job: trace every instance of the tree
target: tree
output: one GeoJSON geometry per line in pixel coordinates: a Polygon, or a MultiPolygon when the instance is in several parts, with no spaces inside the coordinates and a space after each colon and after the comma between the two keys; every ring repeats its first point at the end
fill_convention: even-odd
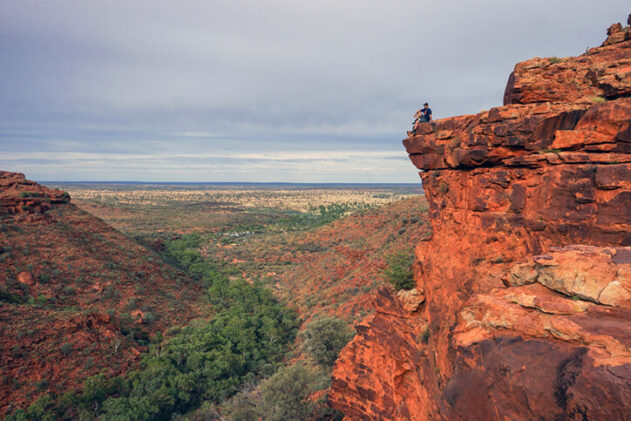
{"type": "Polygon", "coordinates": [[[316,379],[316,375],[308,369],[303,364],[299,363],[292,366],[282,368],[271,377],[262,383],[260,388],[261,394],[260,413],[265,421],[303,420],[309,418],[313,411],[315,405],[309,400],[309,396],[315,389],[316,379]]]}
{"type": "Polygon", "coordinates": [[[332,317],[325,316],[318,318],[306,325],[306,329],[302,334],[305,349],[318,363],[325,367],[331,367],[337,358],[341,350],[353,337],[354,333],[345,321],[332,317]]]}

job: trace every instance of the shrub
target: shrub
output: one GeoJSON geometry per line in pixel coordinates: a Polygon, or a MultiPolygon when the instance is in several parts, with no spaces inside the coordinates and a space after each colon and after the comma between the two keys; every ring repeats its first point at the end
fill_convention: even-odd
{"type": "Polygon", "coordinates": [[[562,62],[563,60],[562,58],[554,57],[548,57],[547,60],[548,60],[550,64],[556,64],[562,62]]]}
{"type": "Polygon", "coordinates": [[[48,389],[49,384],[48,380],[44,379],[41,380],[35,383],[35,386],[36,390],[41,391],[46,389],[47,387],[48,389]]]}
{"type": "MultiPolygon", "coordinates": [[[[120,313],[119,323],[121,332],[140,343],[149,345],[150,351],[143,356],[138,369],[128,372],[122,377],[106,379],[102,374],[88,379],[81,394],[72,399],[59,399],[49,411],[54,419],[76,419],[92,414],[102,420],[137,420],[172,419],[174,414],[183,414],[206,403],[209,416],[213,407],[236,393],[243,385],[274,372],[285,353],[288,345],[294,341],[299,321],[294,311],[288,309],[274,297],[272,291],[259,282],[251,284],[242,279],[230,280],[221,266],[206,261],[185,241],[194,239],[187,238],[174,243],[183,247],[166,248],[174,253],[165,256],[208,283],[207,297],[213,311],[213,318],[193,320],[188,326],[170,329],[166,338],[157,335],[150,345],[147,335],[127,312],[120,313]]],[[[281,414],[303,413],[311,407],[306,398],[310,390],[307,386],[311,374],[303,368],[288,372],[293,374],[278,378],[267,386],[268,393],[265,407],[266,419],[295,419],[281,414]],[[277,395],[287,384],[295,386],[298,397],[277,395]],[[272,404],[274,395],[279,399],[272,404]]],[[[68,355],[73,349],[71,344],[63,344],[60,351],[68,355]]],[[[22,417],[26,411],[17,411],[11,416],[22,417]]],[[[145,311],[145,319],[152,319],[153,313],[145,311]]],[[[22,354],[21,348],[16,348],[13,354],[22,354]]]]}
{"type": "Polygon", "coordinates": [[[415,282],[413,278],[413,273],[411,268],[414,261],[414,257],[413,252],[400,251],[386,257],[388,266],[383,272],[386,276],[387,280],[398,290],[406,289],[406,291],[415,287],[415,282]]]}
{"type": "MultiPolygon", "coordinates": [[[[212,319],[192,321],[188,326],[169,330],[170,337],[160,344],[151,345],[151,351],[143,357],[140,369],[127,373],[123,381],[123,393],[109,397],[102,402],[102,420],[119,419],[170,419],[170,414],[187,412],[203,403],[216,404],[236,393],[242,384],[249,382],[265,371],[270,364],[277,364],[284,354],[287,344],[293,341],[297,327],[297,316],[276,300],[271,291],[258,282],[251,285],[244,280],[231,281],[212,264],[203,260],[195,246],[196,236],[189,236],[166,244],[167,258],[208,282],[207,297],[215,313],[212,319]]],[[[123,313],[121,317],[121,326],[127,321],[123,313]]]]}
{"type": "Polygon", "coordinates": [[[600,96],[593,96],[590,99],[592,100],[590,101],[600,104],[607,102],[607,101],[604,97],[600,96]]]}
{"type": "Polygon", "coordinates": [[[325,367],[332,367],[341,350],[353,337],[354,333],[345,321],[332,317],[324,316],[314,320],[306,325],[305,331],[301,335],[304,339],[304,346],[307,352],[320,364],[325,367]]]}
{"type": "Polygon", "coordinates": [[[5,302],[13,304],[17,304],[25,302],[24,301],[24,299],[18,295],[12,293],[8,291],[4,288],[0,286],[0,302],[5,302]]]}
{"type": "Polygon", "coordinates": [[[25,410],[20,409],[4,418],[7,421],[14,421],[37,420],[42,421],[55,420],[56,418],[54,414],[50,410],[53,403],[53,398],[49,395],[44,395],[38,399],[25,410]]]}
{"type": "Polygon", "coordinates": [[[558,154],[563,151],[560,149],[554,149],[548,148],[550,149],[545,149],[537,151],[538,154],[542,154],[553,153],[558,154]]]}
{"type": "Polygon", "coordinates": [[[156,320],[156,316],[151,312],[148,312],[148,311],[143,314],[143,323],[148,324],[149,324],[155,321],[156,320]]]}
{"type": "MultiPolygon", "coordinates": [[[[261,400],[260,391],[254,387],[256,385],[247,385],[250,386],[240,392],[222,406],[222,412],[229,421],[243,421],[258,420],[261,409],[261,400]]],[[[208,410],[203,408],[201,411],[197,411],[197,415],[205,414],[208,410]]],[[[213,412],[213,408],[209,408],[211,413],[213,412]]]]}
{"type": "Polygon", "coordinates": [[[68,355],[72,350],[72,344],[68,343],[64,343],[60,348],[60,351],[63,353],[61,354],[68,355]]]}
{"type": "Polygon", "coordinates": [[[309,395],[315,390],[316,376],[302,364],[299,363],[292,366],[281,369],[261,385],[261,399],[260,410],[261,414],[266,421],[302,420],[307,419],[312,415],[314,409],[314,405],[309,399],[309,395]]]}

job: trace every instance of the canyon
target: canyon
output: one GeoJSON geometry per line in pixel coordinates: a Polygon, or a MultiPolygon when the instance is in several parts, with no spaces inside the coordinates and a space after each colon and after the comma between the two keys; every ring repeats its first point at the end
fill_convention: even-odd
{"type": "Polygon", "coordinates": [[[382,288],[374,298],[375,313],[356,325],[357,336],[343,349],[335,365],[329,402],[349,419],[413,420],[570,419],[631,419],[631,155],[631,28],[616,23],[608,29],[606,42],[580,56],[568,58],[536,58],[517,64],[507,83],[503,106],[471,115],[443,119],[422,125],[402,142],[413,164],[419,169],[429,206],[432,236],[416,245],[414,271],[416,289],[411,307],[409,293],[382,288]]]}

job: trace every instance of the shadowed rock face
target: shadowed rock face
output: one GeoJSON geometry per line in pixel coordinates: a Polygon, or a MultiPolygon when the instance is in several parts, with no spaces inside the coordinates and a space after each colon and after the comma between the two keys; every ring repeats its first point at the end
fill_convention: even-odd
{"type": "Polygon", "coordinates": [[[631,43],[628,27],[610,27],[607,42],[579,57],[559,60],[534,59],[517,65],[506,88],[505,105],[480,114],[443,119],[423,126],[403,142],[412,161],[419,169],[430,208],[433,236],[416,247],[415,279],[425,301],[418,307],[406,308],[400,296],[381,290],[376,300],[377,312],[357,326],[358,335],[342,352],[334,368],[330,402],[350,419],[451,419],[476,420],[505,419],[631,419],[631,78],[631,43]]]}

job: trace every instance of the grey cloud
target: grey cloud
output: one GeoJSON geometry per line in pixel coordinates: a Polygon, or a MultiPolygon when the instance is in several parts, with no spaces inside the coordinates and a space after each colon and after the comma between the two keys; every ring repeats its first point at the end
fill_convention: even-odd
{"type": "MultiPolygon", "coordinates": [[[[438,117],[476,112],[500,104],[505,82],[515,62],[534,56],[575,55],[603,40],[605,26],[623,19],[629,11],[627,1],[610,0],[595,4],[591,1],[410,1],[332,1],[302,2],[275,0],[265,2],[200,0],[175,2],[149,0],[100,2],[59,0],[53,2],[0,0],[0,65],[3,70],[0,87],[0,150],[19,152],[167,153],[180,151],[198,153],[253,151],[273,154],[285,151],[344,150],[401,151],[401,141],[417,106],[427,99],[438,117]]],[[[255,177],[307,177],[299,168],[281,173],[273,166],[240,172],[226,163],[224,176],[219,170],[190,172],[208,181],[211,176],[226,181],[244,175],[255,177]]],[[[112,173],[98,168],[98,159],[87,166],[63,171],[71,178],[113,177],[112,173]]],[[[411,164],[396,174],[382,168],[384,181],[416,181],[417,177],[411,164]]],[[[28,175],[41,179],[54,176],[53,166],[44,171],[34,162],[20,161],[28,175]]],[[[156,180],[156,172],[140,167],[128,169],[125,178],[156,180]]],[[[164,163],[159,179],[186,177],[186,163],[180,170],[164,163]]],[[[367,175],[359,170],[354,181],[362,181],[367,175]]],[[[312,165],[308,170],[318,176],[312,165]]]]}

